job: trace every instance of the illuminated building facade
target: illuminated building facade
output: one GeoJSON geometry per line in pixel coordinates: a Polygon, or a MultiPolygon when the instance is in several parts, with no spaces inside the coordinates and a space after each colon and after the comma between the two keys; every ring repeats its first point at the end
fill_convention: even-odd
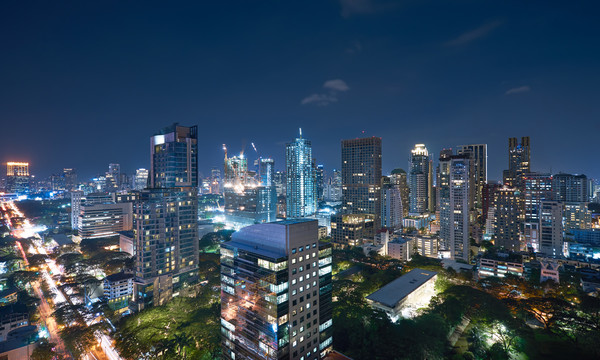
{"type": "Polygon", "coordinates": [[[588,208],[588,202],[564,202],[564,229],[567,233],[571,230],[576,229],[581,230],[592,229],[592,212],[588,208]]]}
{"type": "Polygon", "coordinates": [[[198,255],[199,242],[198,235],[198,215],[197,126],[186,127],[175,124],[162,130],[151,138],[151,165],[149,177],[149,187],[141,191],[139,198],[133,205],[134,221],[135,285],[134,298],[138,310],[154,305],[161,305],[176,295],[185,295],[185,289],[197,279],[198,255]]]}
{"type": "Polygon", "coordinates": [[[552,196],[552,178],[551,174],[535,173],[524,174],[523,180],[524,182],[524,189],[523,193],[524,201],[524,225],[523,232],[525,244],[528,248],[532,249],[536,252],[540,250],[539,227],[539,219],[541,207],[541,202],[551,200],[552,196]]]}
{"type": "Polygon", "coordinates": [[[29,192],[30,180],[29,163],[23,162],[7,162],[7,167],[6,190],[7,192],[19,194],[25,194],[29,192]]]}
{"type": "Polygon", "coordinates": [[[563,254],[564,239],[563,226],[563,207],[561,203],[556,201],[542,201],[540,213],[540,252],[546,255],[553,256],[562,256],[563,254]]]}
{"type": "Polygon", "coordinates": [[[78,225],[77,223],[78,235],[81,239],[90,239],[115,236],[121,231],[131,230],[132,226],[132,203],[115,203],[111,201],[111,203],[93,204],[83,204],[79,206],[78,225]]]}
{"type": "Polygon", "coordinates": [[[311,216],[315,214],[317,210],[317,202],[316,171],[313,163],[312,150],[312,145],[310,141],[303,138],[300,132],[300,136],[291,143],[286,144],[286,179],[287,183],[286,198],[286,218],[299,218],[311,216]]]}
{"type": "Polygon", "coordinates": [[[468,155],[471,160],[471,164],[472,168],[471,175],[472,192],[474,195],[474,204],[478,209],[482,209],[483,186],[487,183],[487,144],[473,144],[469,145],[462,145],[458,147],[457,154],[461,154],[468,155]]]}
{"type": "Polygon", "coordinates": [[[375,222],[373,214],[337,214],[332,216],[331,217],[331,237],[336,246],[343,247],[362,246],[363,239],[374,238],[375,229],[375,222]]]}
{"type": "Polygon", "coordinates": [[[509,146],[508,150],[509,160],[509,168],[503,172],[503,181],[506,186],[511,187],[515,187],[522,191],[524,185],[523,180],[523,175],[530,173],[530,137],[521,137],[521,143],[518,143],[517,138],[509,138],[509,146]]]}
{"type": "Polygon", "coordinates": [[[137,190],[142,190],[146,188],[148,182],[149,172],[147,169],[141,168],[136,170],[136,172],[134,180],[134,189],[137,190]]]}
{"type": "MultiPolygon", "coordinates": [[[[369,138],[363,138],[346,140],[342,140],[341,144],[342,160],[342,212],[346,214],[368,214],[372,215],[374,222],[374,231],[381,226],[381,189],[382,167],[382,142],[380,137],[371,137],[369,138]]],[[[371,235],[365,233],[366,237],[373,238],[374,232],[371,235]]]]}
{"type": "Polygon", "coordinates": [[[588,187],[589,183],[586,175],[576,175],[560,173],[554,175],[552,179],[552,200],[564,202],[588,202],[589,200],[588,187]]]}
{"type": "Polygon", "coordinates": [[[244,228],[233,234],[232,240],[221,245],[221,318],[222,352],[224,359],[281,359],[306,360],[321,359],[332,349],[332,285],[331,278],[332,264],[331,245],[318,242],[318,226],[316,220],[287,220],[281,222],[255,225],[244,228]]]}
{"type": "Polygon", "coordinates": [[[471,159],[470,155],[450,155],[442,154],[439,160],[439,166],[440,170],[439,174],[440,182],[438,185],[439,189],[440,238],[444,248],[450,251],[451,259],[459,259],[468,262],[470,257],[469,218],[469,187],[471,183],[470,168],[471,170],[471,159]]]}
{"type": "Polygon", "coordinates": [[[390,182],[395,185],[399,188],[402,201],[403,217],[408,216],[409,212],[409,190],[406,171],[400,168],[392,170],[390,177],[390,182]]]}
{"type": "Polygon", "coordinates": [[[389,183],[383,183],[381,191],[381,228],[387,228],[393,231],[402,227],[403,213],[401,193],[399,186],[389,183]]]}
{"type": "Polygon", "coordinates": [[[226,188],[224,194],[225,212],[226,224],[231,227],[237,230],[247,226],[260,223],[276,221],[277,210],[276,193],[275,186],[250,186],[249,185],[236,189],[226,188]]]}
{"type": "Polygon", "coordinates": [[[492,238],[496,246],[511,251],[517,252],[521,250],[521,235],[523,220],[524,220],[522,211],[523,207],[523,198],[520,191],[513,188],[504,187],[496,190],[494,194],[494,202],[495,206],[494,213],[494,233],[492,238]]]}
{"type": "Polygon", "coordinates": [[[429,210],[429,206],[430,186],[429,182],[430,164],[428,151],[424,144],[416,144],[410,155],[408,180],[410,192],[409,193],[409,214],[423,214],[429,210]]]}

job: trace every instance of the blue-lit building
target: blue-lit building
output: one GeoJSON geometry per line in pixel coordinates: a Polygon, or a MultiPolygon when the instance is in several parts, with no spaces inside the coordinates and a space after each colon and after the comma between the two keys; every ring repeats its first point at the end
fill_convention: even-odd
{"type": "Polygon", "coordinates": [[[322,359],[332,348],[332,249],[330,244],[321,244],[318,240],[318,226],[316,220],[300,219],[248,226],[233,234],[232,240],[221,245],[221,326],[223,359],[255,359],[278,360],[282,359],[305,360],[322,359]]]}
{"type": "Polygon", "coordinates": [[[300,132],[300,136],[291,143],[286,144],[286,177],[287,183],[286,198],[286,218],[299,218],[315,215],[317,208],[317,198],[316,175],[315,167],[313,162],[311,141],[304,139],[300,132]]]}

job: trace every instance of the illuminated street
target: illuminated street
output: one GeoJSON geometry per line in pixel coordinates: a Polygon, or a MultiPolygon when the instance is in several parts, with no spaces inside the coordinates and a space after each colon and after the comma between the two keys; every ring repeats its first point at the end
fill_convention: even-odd
{"type": "MultiPolygon", "coordinates": [[[[18,208],[14,202],[3,202],[0,207],[3,217],[10,223],[19,225],[11,229],[14,236],[18,238],[31,238],[33,246],[27,250],[23,248],[21,242],[17,240],[16,245],[27,266],[28,264],[28,253],[32,255],[36,254],[49,255],[38,232],[45,229],[31,223],[18,208]]],[[[41,304],[39,310],[42,322],[48,330],[50,341],[55,342],[60,353],[64,354],[68,354],[64,343],[59,334],[59,329],[53,316],[54,309],[43,295],[39,282],[33,282],[32,287],[34,292],[41,300],[41,304]]],[[[52,302],[55,306],[67,302],[70,304],[79,303],[78,299],[72,298],[61,290],[52,276],[65,274],[52,258],[47,258],[46,265],[39,269],[41,276],[48,285],[49,290],[53,295],[52,302]]],[[[119,360],[121,358],[112,346],[113,341],[108,335],[97,333],[98,346],[90,350],[86,356],[90,359],[105,360],[119,360]]]]}

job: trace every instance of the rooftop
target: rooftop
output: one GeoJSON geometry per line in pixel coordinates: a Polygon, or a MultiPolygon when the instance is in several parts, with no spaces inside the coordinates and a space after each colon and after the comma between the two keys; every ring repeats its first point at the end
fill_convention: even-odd
{"type": "Polygon", "coordinates": [[[119,281],[131,278],[133,278],[133,274],[121,272],[119,273],[113,274],[105,277],[105,280],[113,282],[115,281],[119,281]]]}
{"type": "Polygon", "coordinates": [[[438,274],[437,272],[416,268],[381,288],[368,296],[367,299],[376,302],[380,303],[393,309],[400,301],[438,274]]]}

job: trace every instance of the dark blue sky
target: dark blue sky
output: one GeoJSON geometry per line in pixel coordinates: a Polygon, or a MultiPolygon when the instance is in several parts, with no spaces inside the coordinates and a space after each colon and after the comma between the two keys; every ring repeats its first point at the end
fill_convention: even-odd
{"type": "Polygon", "coordinates": [[[206,173],[213,166],[221,166],[223,142],[234,152],[254,142],[263,156],[274,156],[277,168],[283,168],[284,145],[302,127],[305,137],[313,141],[313,155],[330,170],[340,166],[340,139],[369,135],[383,137],[384,172],[403,166],[414,143],[424,143],[437,156],[441,148],[467,143],[488,143],[490,179],[499,179],[507,163],[507,137],[532,136],[532,169],[584,173],[599,179],[598,142],[600,131],[600,26],[597,2],[527,1],[320,0],[316,1],[213,1],[209,2],[95,1],[53,2],[5,1],[0,11],[0,161],[25,160],[32,162],[32,172],[44,176],[67,167],[76,167],[82,177],[105,172],[109,162],[119,162],[126,173],[149,164],[149,135],[172,122],[200,126],[200,169],[206,173]]]}

